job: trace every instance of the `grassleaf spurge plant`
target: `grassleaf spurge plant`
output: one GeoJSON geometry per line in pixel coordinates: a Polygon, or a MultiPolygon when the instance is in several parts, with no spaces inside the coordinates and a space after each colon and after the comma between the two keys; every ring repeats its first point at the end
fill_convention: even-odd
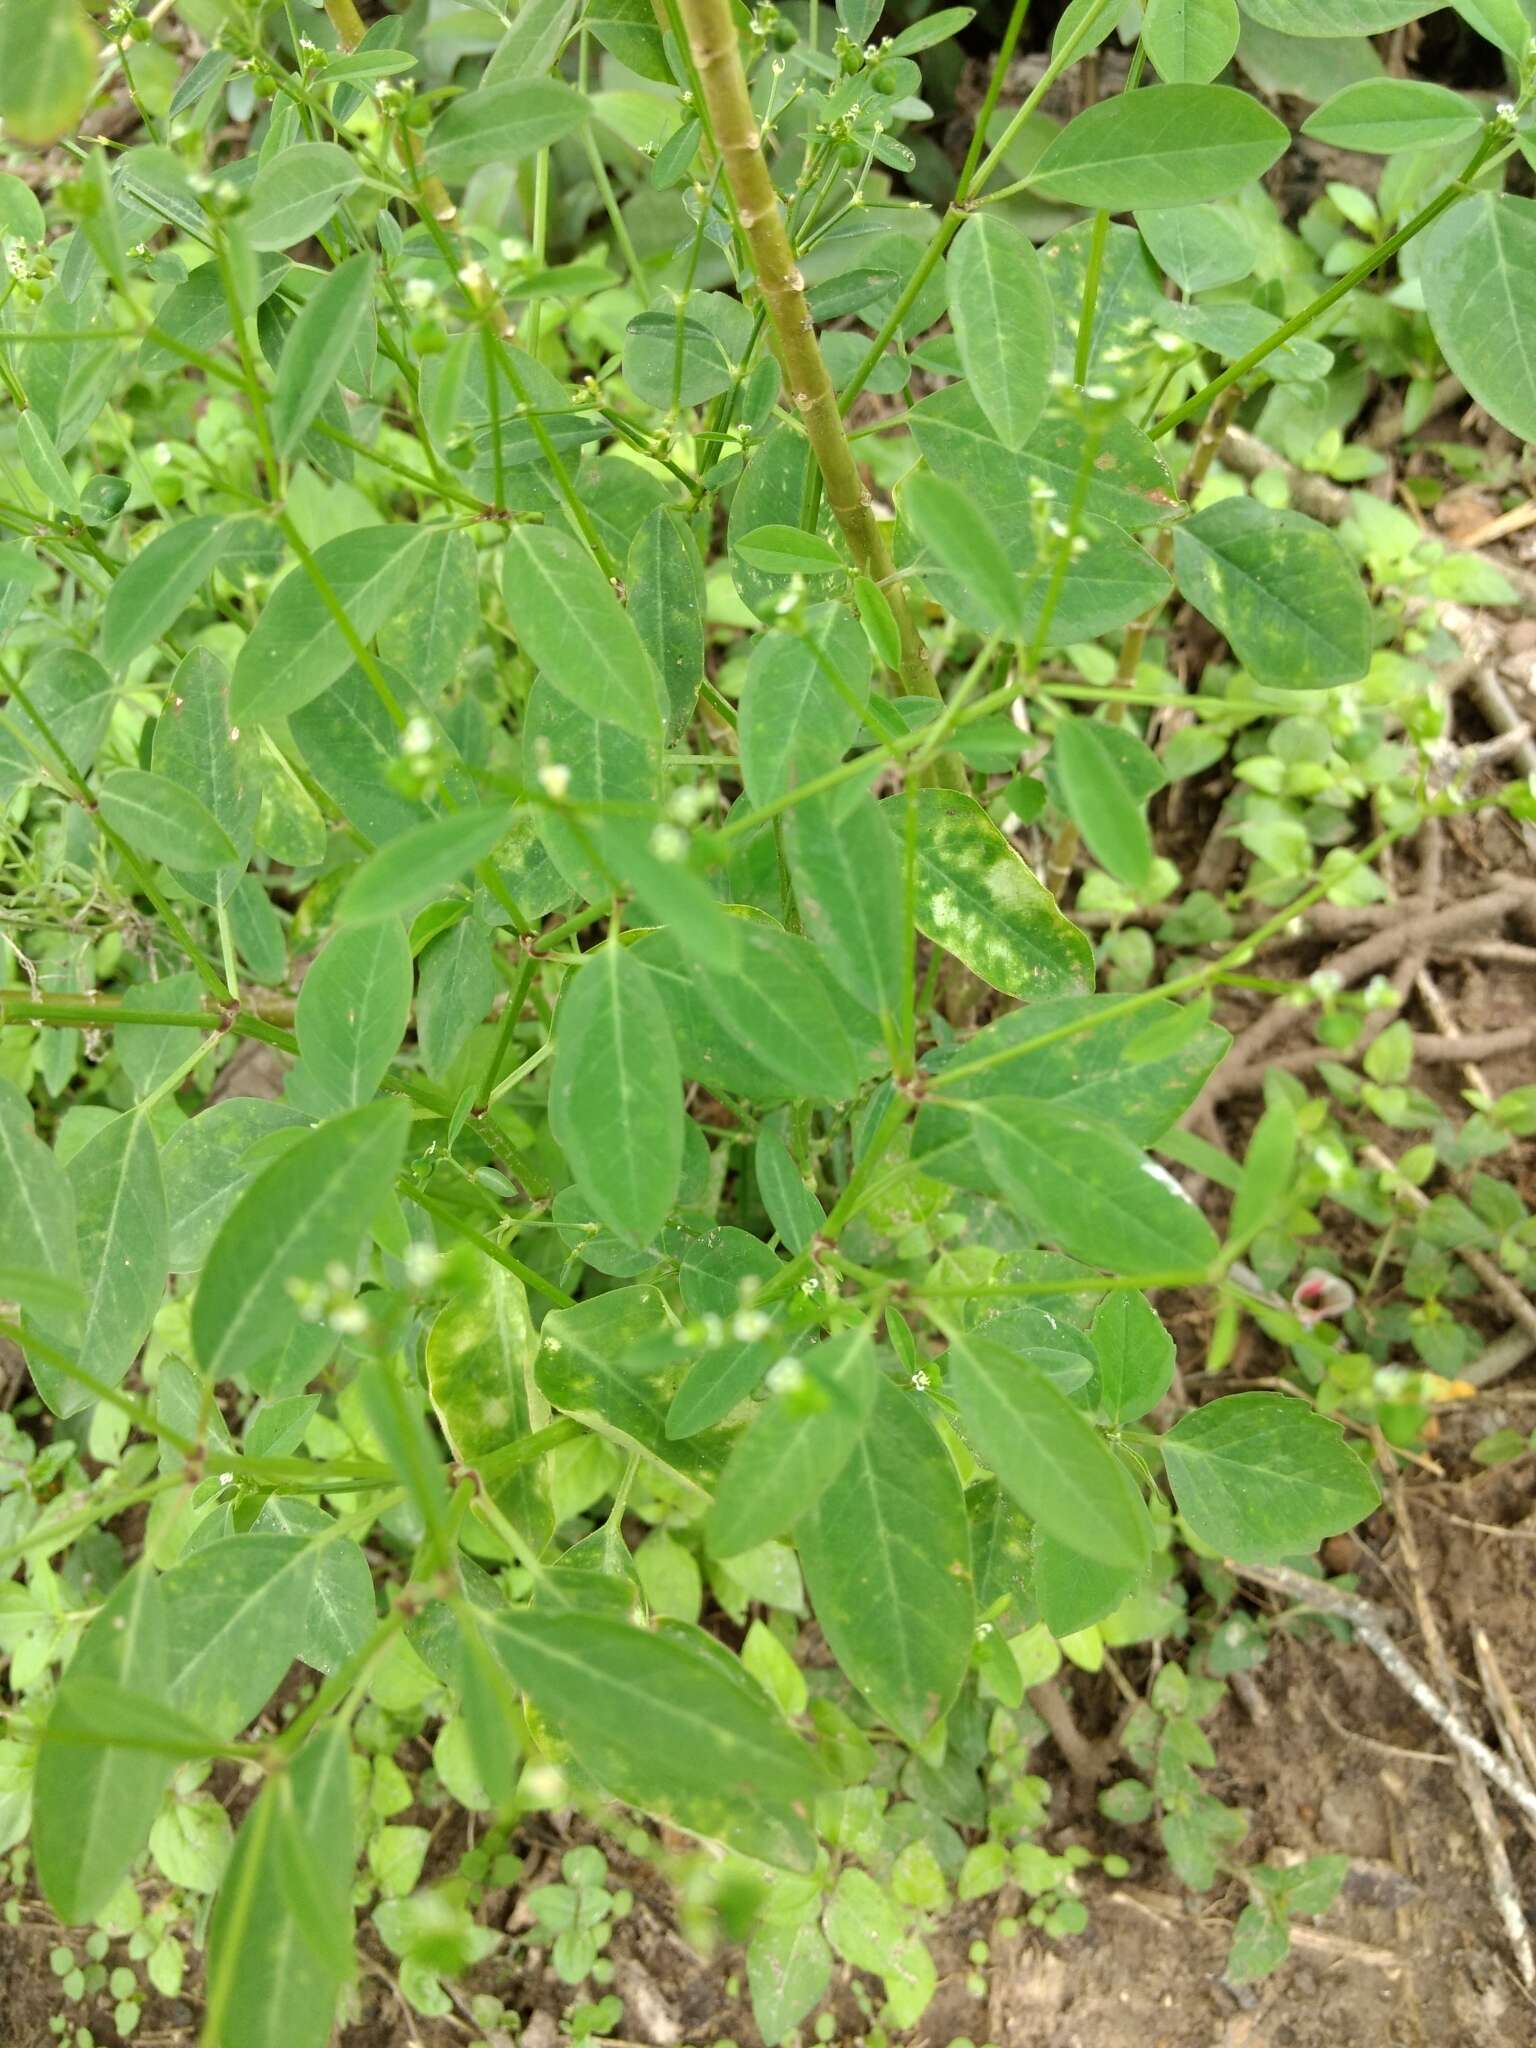
{"type": "MultiPolygon", "coordinates": [[[[207,2043],[320,2045],[352,1980],[358,1900],[422,2013],[499,1943],[474,1908],[529,1810],[616,1801],[714,1845],[705,1895],[748,1952],[758,2027],[777,2041],[816,2009],[836,1955],[882,1978],[892,2024],[915,2024],[934,1988],[923,1915],[1015,1880],[1059,1933],[1081,1924],[1072,1865],[1044,1852],[1018,1717],[1068,1645],[1167,1632],[1176,1544],[1209,1561],[1302,1558],[1376,1505],[1369,1447],[1299,1389],[1217,1397],[1160,1429],[1176,1360],[1153,1297],[1178,1287],[1232,1320],[1254,1307],[1248,1248],[1294,1216],[1299,1113],[1278,1097],[1239,1172],[1225,1244],[1164,1163],[1191,1163],[1179,1122],[1227,1046],[1210,999],[1311,905],[1368,898],[1381,846],[1476,800],[1426,777],[1435,716],[1412,661],[1434,618],[1371,601],[1370,553],[1219,462],[1237,415],[1344,478],[1357,361],[1431,383],[1440,358],[1513,435],[1536,436],[1536,205],[1503,187],[1530,142],[1536,63],[1521,0],[1462,8],[1508,63],[1499,99],[1383,73],[1369,37],[1429,11],[1395,0],[1071,0],[1023,104],[1002,101],[1030,9],[1013,5],[963,159],[944,155],[926,94],[972,13],[664,0],[493,0],[364,16],[345,0],[184,0],[172,8],[1,0],[0,778],[6,808],[0,1293],[32,1383],[0,1443],[0,1641],[11,1656],[0,1818],[62,1922],[130,1931],[162,1990],[198,1947],[207,2043]],[[1148,801],[1241,741],[1251,766],[1231,905],[1185,916],[1187,959],[1161,984],[1073,922],[1061,902],[1084,860],[1083,907],[1160,902],[1179,879],[1150,836],[1148,801]],[[1262,184],[1292,140],[1252,81],[1289,63],[1323,80],[1307,135],[1384,159],[1374,196],[1339,184],[1296,234],[1262,184]],[[430,1869],[392,1748],[426,1728],[443,1795],[490,1819],[479,1861],[430,1869]],[[1158,656],[1176,602],[1204,620],[1211,658],[1182,683],[1158,656]],[[1063,99],[1115,29],[1132,54],[1121,91],[1063,99]],[[1418,722],[1387,763],[1350,738],[1415,698],[1418,722]],[[939,1794],[955,1765],[993,1786],[991,1833],[939,1794]],[[175,1890],[158,1920],[132,1887],[146,1853],[175,1890]],[[1363,849],[1326,825],[1374,804],[1363,849]],[[1184,714],[1160,755],[1147,740],[1160,707],[1184,714]]],[[[528,1901],[562,1981],[603,1983],[616,1898],[588,1847],[528,1901]]],[[[1132,1757],[1151,1764],[1163,1719],[1193,1732],[1157,1785],[1197,1883],[1242,1831],[1193,1779],[1200,1731],[1168,1667],[1132,1757]]],[[[1333,1868],[1255,1877],[1240,1975],[1337,1884],[1333,1868]]],[[[571,2020],[574,2036],[615,2024],[612,1998],[571,2020]]]]}

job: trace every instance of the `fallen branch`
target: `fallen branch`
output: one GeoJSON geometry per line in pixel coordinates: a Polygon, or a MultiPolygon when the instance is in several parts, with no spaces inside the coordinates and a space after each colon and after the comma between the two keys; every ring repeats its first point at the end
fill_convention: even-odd
{"type": "Polygon", "coordinates": [[[1499,1755],[1470,1730],[1457,1711],[1446,1703],[1391,1639],[1388,1614],[1373,1603],[1284,1566],[1241,1563],[1227,1559],[1227,1569],[1298,1604],[1349,1622],[1360,1642],[1371,1651],[1393,1679],[1457,1749],[1509,1798],[1525,1817],[1536,1823],[1536,1791],[1499,1755]]]}

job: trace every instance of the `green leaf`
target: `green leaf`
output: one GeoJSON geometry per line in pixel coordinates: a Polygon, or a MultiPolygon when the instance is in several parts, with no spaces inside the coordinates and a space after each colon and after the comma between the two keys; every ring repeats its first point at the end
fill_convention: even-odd
{"type": "Polygon", "coordinates": [[[1419,80],[1385,78],[1348,85],[1313,112],[1303,125],[1303,133],[1336,147],[1383,154],[1419,147],[1432,147],[1476,136],[1483,122],[1478,107],[1447,87],[1419,80]]]}
{"type": "Polygon", "coordinates": [[[774,1229],[792,1253],[804,1251],[825,1222],[825,1212],[778,1133],[767,1122],[760,1127],[753,1148],[753,1164],[760,1194],[774,1229]]]}
{"type": "Polygon", "coordinates": [[[761,1919],[747,1947],[746,1964],[753,2018],[764,2041],[781,2042],[823,1999],[831,1979],[832,1954],[815,1918],[803,1914],[793,1919],[761,1919]]]}
{"type": "MultiPolygon", "coordinates": [[[[74,648],[56,647],[30,663],[25,683],[30,704],[79,774],[89,769],[105,736],[117,695],[116,685],[94,658],[74,648]]],[[[14,697],[0,714],[0,721],[26,737],[28,758],[35,753],[52,768],[57,762],[57,753],[14,697]]]]}
{"type": "Polygon", "coordinates": [[[667,703],[666,740],[675,745],[688,727],[705,670],[705,579],[699,550],[687,523],[674,507],[658,506],[644,518],[631,546],[627,563],[629,614],[663,687],[667,703]]]}
{"type": "Polygon", "coordinates": [[[348,1111],[372,1099],[402,1041],[409,1016],[412,991],[412,960],[404,927],[397,918],[382,918],[377,922],[340,929],[331,937],[306,973],[295,1010],[295,1029],[306,1074],[329,1109],[348,1111]]]}
{"type": "Polygon", "coordinates": [[[799,1517],[809,1511],[844,1468],[872,1413],[880,1381],[867,1331],[861,1330],[828,1340],[788,1363],[747,1431],[738,1440],[721,1475],[705,1530],[714,1556],[731,1557],[784,1534],[799,1517]]]}
{"type": "Polygon", "coordinates": [[[655,1633],[597,1614],[525,1612],[484,1617],[485,1634],[519,1686],[609,1794],[685,1828],[771,1862],[808,1870],[815,1856],[815,1840],[806,1815],[824,1783],[816,1758],[727,1654],[701,1631],[679,1622],[655,1633]]]}
{"type": "Polygon", "coordinates": [[[360,1650],[372,1633],[377,1619],[373,1579],[365,1556],[357,1541],[335,1534],[335,1519],[310,1500],[274,1494],[267,1499],[254,1525],[255,1532],[300,1537],[310,1545],[307,1594],[295,1636],[295,1655],[320,1672],[331,1675],[360,1650]]]}
{"type": "Polygon", "coordinates": [[[1369,602],[1357,569],[1335,534],[1298,512],[1266,507],[1250,497],[1225,499],[1197,513],[1174,532],[1175,563],[1181,589],[1195,607],[1221,631],[1256,682],[1276,689],[1321,689],[1360,679],[1368,669],[1372,640],[1369,602]]]}
{"type": "Polygon", "coordinates": [[[1236,0],[1149,0],[1142,28],[1147,54],[1162,80],[1171,84],[1205,84],[1217,78],[1236,52],[1240,28],[1236,0]]]}
{"type": "Polygon", "coordinates": [[[286,147],[261,166],[250,189],[250,206],[240,222],[250,247],[258,251],[284,251],[313,235],[326,225],[342,200],[363,183],[362,174],[347,151],[332,142],[302,142],[286,147]]]}
{"type": "Polygon", "coordinates": [[[665,85],[675,83],[663,36],[648,0],[589,0],[582,17],[599,43],[628,70],[665,85]]]}
{"type": "MultiPolygon", "coordinates": [[[[538,1389],[533,1366],[539,1347],[522,1281],[488,1258],[481,1257],[433,1322],[424,1347],[427,1383],[432,1405],[455,1459],[466,1465],[521,1440],[549,1422],[549,1405],[538,1389]]],[[[542,1469],[536,1465],[518,1468],[490,1485],[491,1500],[540,1552],[553,1534],[553,1513],[542,1469]]]]}
{"type": "Polygon", "coordinates": [[[476,916],[464,916],[426,945],[419,957],[416,1008],[417,1039],[424,1069],[433,1080],[443,1080],[476,1028],[489,1014],[498,985],[492,934],[476,916]]]}
{"type": "Polygon", "coordinates": [[[194,1299],[191,1328],[195,1353],[208,1379],[217,1382],[279,1350],[302,1320],[288,1284],[318,1280],[332,1262],[351,1263],[365,1227],[403,1158],[410,1116],[405,1102],[374,1102],[322,1124],[266,1168],[237,1201],[213,1243],[194,1299]]]}
{"type": "Polygon", "coordinates": [[[1451,367],[1479,403],[1520,440],[1536,440],[1536,201],[1508,194],[1479,193],[1450,209],[1426,235],[1421,266],[1424,300],[1434,334],[1451,367]]]}
{"type": "Polygon", "coordinates": [[[623,357],[623,379],[644,403],[664,412],[699,405],[729,389],[734,373],[716,333],[702,320],[677,312],[659,310],[639,314],[626,327],[623,357]]]}
{"type": "MultiPolygon", "coordinates": [[[[71,1186],[78,1239],[79,1271],[88,1304],[77,1342],[78,1356],[95,1377],[114,1387],[125,1377],[161,1305],[168,1266],[168,1227],[158,1151],[148,1117],[136,1111],[114,1117],[70,1159],[66,1172],[71,1186]]],[[[38,1390],[56,1415],[69,1416],[88,1406],[93,1396],[58,1367],[35,1358],[31,1368],[38,1390]]]]}
{"type": "Polygon", "coordinates": [[[501,805],[467,809],[425,822],[391,841],[389,845],[372,855],[349,881],[338,899],[335,916],[342,925],[392,920],[449,889],[498,847],[511,825],[511,812],[501,805]]]}
{"type": "Polygon", "coordinates": [[[614,723],[644,742],[655,743],[663,727],[663,706],[657,677],[641,638],[596,564],[576,541],[550,527],[521,526],[509,535],[503,557],[502,588],[510,625],[526,653],[551,686],[596,720],[614,723]]]}
{"type": "Polygon", "coordinates": [[[273,436],[279,455],[288,456],[295,451],[337,383],[373,303],[374,269],[372,256],[365,252],[346,259],[314,289],[285,338],[270,413],[273,436]]]}
{"type": "Polygon", "coordinates": [[[231,529],[246,524],[208,515],[168,523],[133,555],[111,585],[102,614],[102,654],[108,666],[119,670],[172,628],[186,606],[228,550],[231,529]]]}
{"type": "Polygon", "coordinates": [[[817,948],[830,974],[855,1000],[871,1011],[895,1016],[908,970],[902,902],[902,854],[873,797],[855,784],[852,789],[803,800],[784,817],[784,843],[804,931],[817,948]]]}
{"type": "Polygon", "coordinates": [[[786,525],[770,524],[755,528],[734,541],[735,550],[752,566],[773,575],[819,575],[844,572],[844,565],[832,545],[818,534],[786,525]]]}
{"type": "Polygon", "coordinates": [[[1136,1590],[1145,1573],[1145,1566],[1123,1567],[1105,1565],[1037,1529],[1033,1546],[1034,1588],[1043,1623],[1057,1639],[1080,1632],[1115,1612],[1136,1590]]]}
{"type": "Polygon", "coordinates": [[[840,1666],[877,1714],[907,1742],[916,1744],[954,1701],[968,1666],[974,1621],[968,1525],[960,1480],[948,1451],[911,1396],[881,1378],[871,1418],[841,1469],[796,1527],[801,1560],[818,1621],[840,1666]]]}
{"type": "MultiPolygon", "coordinates": [[[[45,1273],[71,1286],[79,1283],[73,1187],[53,1151],[35,1135],[30,1105],[12,1082],[0,1076],[0,1237],[8,1264],[45,1273]]],[[[71,1325],[68,1317],[52,1326],[63,1335],[70,1335],[71,1325]]]]}
{"type": "MultiPolygon", "coordinates": [[[[1130,531],[1167,521],[1177,506],[1172,479],[1156,447],[1129,420],[1115,420],[1091,448],[1083,423],[1057,411],[1047,412],[1020,452],[1005,448],[965,385],[953,384],[927,396],[909,414],[915,442],[934,472],[961,487],[998,535],[1008,537],[1021,521],[1028,528],[1036,496],[1046,490],[1058,505],[1072,504],[1082,479],[1087,479],[1082,505],[1087,516],[1130,531]]],[[[1032,564],[1036,552],[1031,532],[1028,559],[1032,564]]]]}
{"type": "Polygon", "coordinates": [[[160,1578],[143,1562],[121,1580],[87,1626],[59,1684],[38,1757],[34,1792],[33,1843],[37,1878],[52,1908],[67,1925],[92,1920],[108,1902],[146,1842],[176,1760],[170,1755],[83,1739],[101,1729],[87,1686],[109,1684],[163,1702],[170,1677],[168,1628],[160,1578]]]}
{"type": "MultiPolygon", "coordinates": [[[[230,709],[237,722],[270,723],[304,706],[328,688],[353,662],[354,650],[306,567],[300,564],[278,584],[235,662],[230,709]]],[[[313,552],[314,568],[346,615],[356,636],[366,645],[391,614],[426,542],[423,529],[414,526],[366,527],[326,541],[313,552]]]]}
{"type": "Polygon", "coordinates": [[[1250,1562],[1310,1554],[1325,1538],[1351,1527],[1379,1506],[1380,1494],[1367,1464],[1352,1451],[1338,1423],[1318,1414],[1305,1399],[1260,1391],[1221,1398],[1184,1416],[1161,1441],[1165,1465],[1180,1515],[1193,1536],[1216,1554],[1250,1562]]]}
{"type": "Polygon", "coordinates": [[[578,93],[556,80],[540,78],[489,86],[453,101],[435,122],[424,158],[425,172],[452,183],[462,183],[485,164],[511,164],[557,142],[586,122],[588,105],[578,93]]]}
{"type": "Polygon", "coordinates": [[[117,769],[103,781],[99,793],[100,811],[107,824],[136,850],[177,869],[200,873],[239,861],[235,845],[197,795],[163,775],[145,769],[117,769]]]}
{"type": "Polygon", "coordinates": [[[994,214],[971,214],[958,232],[948,262],[951,316],[959,354],[970,390],[1005,447],[1021,450],[1043,413],[1054,352],[1054,318],[1050,292],[1032,242],[994,214]]]}
{"type": "Polygon", "coordinates": [[[78,0],[0,0],[0,115],[11,143],[39,147],[50,143],[78,124],[94,87],[98,42],[78,0]]]}
{"type": "Polygon", "coordinates": [[[1145,815],[1148,768],[1156,788],[1164,778],[1154,756],[1132,735],[1095,719],[1062,715],[1058,720],[1051,754],[1065,809],[1081,831],[1090,852],[1115,878],[1134,890],[1144,889],[1151,879],[1152,843],[1145,815]]]}
{"type": "Polygon", "coordinates": [[[807,941],[754,921],[742,921],[735,962],[696,968],[696,989],[706,1009],[749,1058],[780,1079],[786,1092],[837,1101],[852,1098],[859,1085],[859,1063],[844,1023],[812,963],[814,956],[807,941]]]}
{"type": "Polygon", "coordinates": [[[279,1129],[304,1129],[307,1120],[292,1108],[255,1097],[238,1096],[212,1103],[181,1124],[166,1142],[161,1160],[169,1222],[169,1265],[174,1273],[194,1273],[202,1264],[218,1230],[239,1195],[258,1170],[246,1163],[246,1156],[260,1139],[279,1129]]]}
{"type": "MultiPolygon", "coordinates": [[[[987,1024],[964,1048],[965,1062],[997,1059],[996,1066],[946,1085],[946,1091],[973,1101],[1000,1095],[1028,1096],[1112,1125],[1139,1144],[1150,1145],[1167,1131],[1191,1104],[1230,1043],[1228,1033],[1199,1019],[1193,1032],[1181,1028],[1152,1058],[1133,1057],[1133,1048],[1155,1028],[1173,1030],[1188,1013],[1163,1000],[1127,1015],[1114,995],[1037,1003],[987,1024]]],[[[966,1112],[931,1100],[921,1106],[914,1132],[913,1155],[926,1171],[982,1193],[996,1192],[982,1164],[966,1112]]],[[[942,1072],[952,1056],[928,1060],[929,1071],[942,1072]]]]}
{"type": "Polygon", "coordinates": [[[1031,182],[1055,198],[1116,212],[1135,212],[1225,197],[1267,172],[1289,146],[1289,130],[1252,96],[1233,87],[1205,84],[1168,84],[1105,100],[1077,115],[1048,146],[1031,173],[1031,182]]]}
{"type": "Polygon", "coordinates": [[[905,484],[902,494],[903,515],[920,542],[952,574],[967,578],[977,599],[989,616],[991,629],[1017,641],[1025,638],[1028,631],[1021,584],[1006,553],[971,495],[961,486],[919,469],[905,484]]]}
{"type": "Polygon", "coordinates": [[[1136,220],[1138,229],[1158,265],[1187,293],[1196,293],[1246,278],[1252,273],[1256,259],[1253,242],[1234,215],[1214,204],[1152,210],[1136,220]]]}
{"type": "Polygon", "coordinates": [[[1140,1571],[1150,1556],[1152,1535],[1150,1516],[1131,1476],[1076,1407],[1031,1360],[979,1334],[957,1337],[946,1358],[946,1386],[955,1396],[973,1449],[1040,1529],[1095,1561],[1115,1569],[1140,1571]]]}
{"type": "Polygon", "coordinates": [[[1218,1255],[1218,1241],[1199,1209],[1185,1197],[1175,1181],[1118,1130],[1045,1102],[1000,1096],[971,1106],[983,1153],[1007,1199],[1039,1229],[1072,1256],[1115,1272],[1132,1274],[1207,1268],[1218,1255]]]}
{"type": "MultiPolygon", "coordinates": [[[[260,789],[255,769],[256,747],[232,728],[229,706],[230,679],[221,664],[204,649],[195,648],[176,669],[169,698],[155,723],[152,762],[155,773],[177,784],[199,800],[233,844],[237,870],[250,857],[260,805],[260,789]]],[[[208,899],[203,883],[231,879],[234,869],[221,878],[201,877],[182,881],[208,899]]]]}
{"type": "Polygon", "coordinates": [[[1536,11],[1529,0],[1451,0],[1456,10],[1472,27],[1519,65],[1536,31],[1536,11]]]}
{"type": "Polygon", "coordinates": [[[221,1538],[193,1551],[163,1575],[162,1586],[168,1620],[170,1675],[165,1697],[177,1712],[209,1728],[219,1740],[227,1740],[248,1724],[272,1696],[298,1651],[305,1623],[315,1563],[314,1545],[305,1536],[248,1533],[221,1538]]]}
{"type": "Polygon", "coordinates": [[[380,845],[423,821],[426,814],[420,804],[395,789],[388,776],[399,755],[397,734],[375,690],[359,668],[348,667],[321,695],[291,714],[287,727],[307,771],[340,811],[368,839],[380,845]]]}
{"type": "Polygon", "coordinates": [[[29,477],[49,505],[77,518],[80,514],[80,501],[74,483],[51,437],[31,410],[20,413],[15,429],[18,450],[29,477]]]}
{"type": "Polygon", "coordinates": [[[1158,1404],[1172,1384],[1176,1350],[1171,1336],[1144,1295],[1127,1288],[1106,1294],[1092,1317],[1091,1334],[1099,1366],[1099,1411],[1112,1426],[1138,1421],[1158,1404]]]}
{"type": "Polygon", "coordinates": [[[486,86],[505,83],[521,78],[541,76],[550,70],[568,34],[576,12],[576,0],[530,0],[519,8],[505,37],[489,59],[482,80],[486,86]]]}
{"type": "Polygon", "coordinates": [[[738,742],[747,794],[754,807],[776,801],[798,784],[825,772],[840,761],[860,730],[860,709],[869,696],[871,663],[868,646],[843,607],[829,605],[812,610],[803,636],[775,631],[758,636],[751,651],[742,688],[738,742]]]}
{"type": "Polygon", "coordinates": [[[349,1747],[344,1724],[334,1720],[314,1731],[286,1770],[269,1780],[240,1827],[232,1857],[213,1910],[210,1926],[206,2030],[224,2048],[322,2048],[331,2035],[336,1999],[352,1971],[353,1917],[351,1893],[356,1852],[353,1836],[349,1747]]]}
{"type": "Polygon", "coordinates": [[[1262,26],[1295,37],[1308,36],[1326,38],[1376,34],[1419,18],[1431,11],[1431,0],[1243,0],[1244,13],[1262,26]]]}
{"type": "MultiPolygon", "coordinates": [[[[975,798],[961,792],[923,789],[918,796],[917,927],[948,950],[990,986],[1023,998],[1083,991],[1091,986],[1094,973],[1092,948],[1086,937],[1063,916],[1054,900],[975,798]]],[[[902,832],[901,804],[886,813],[894,835],[902,832]]]]}
{"type": "Polygon", "coordinates": [[[428,529],[420,555],[411,566],[405,594],[386,620],[382,633],[393,663],[409,679],[417,695],[427,701],[453,683],[465,652],[480,629],[479,558],[468,532],[452,526],[428,529]]]}
{"type": "Polygon", "coordinates": [[[657,1233],[676,1201],[684,1153],[681,1078],[670,1022],[646,966],[615,940],[587,957],[566,988],[556,1018],[556,1049],[550,1097],[551,1122],[580,1189],[599,1218],[628,1243],[645,1244],[657,1233]]]}

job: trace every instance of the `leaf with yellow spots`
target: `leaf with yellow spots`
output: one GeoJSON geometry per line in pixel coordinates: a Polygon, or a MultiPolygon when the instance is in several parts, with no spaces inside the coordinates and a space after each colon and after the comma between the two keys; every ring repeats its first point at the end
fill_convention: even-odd
{"type": "Polygon", "coordinates": [[[933,789],[919,793],[916,922],[925,935],[947,949],[990,986],[1024,999],[1082,993],[1093,989],[1094,967],[1091,942],[1062,914],[1051,895],[975,799],[961,792],[933,789]]]}

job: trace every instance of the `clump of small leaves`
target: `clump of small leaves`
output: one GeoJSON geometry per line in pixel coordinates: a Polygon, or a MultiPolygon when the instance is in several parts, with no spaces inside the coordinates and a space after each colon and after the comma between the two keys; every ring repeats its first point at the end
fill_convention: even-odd
{"type": "MultiPolygon", "coordinates": [[[[1424,681],[1437,598],[1478,595],[1373,499],[1338,533],[1220,456],[1238,411],[1293,459],[1351,482],[1362,359],[1428,387],[1442,359],[1505,429],[1536,436],[1536,210],[1505,183],[1529,136],[1536,56],[1509,9],[1468,8],[1508,71],[1501,100],[1375,73],[1368,37],[1430,11],[1407,1],[1147,0],[1122,89],[1060,121],[1044,105],[1127,16],[1121,0],[1073,0],[1022,105],[1001,102],[1029,9],[1012,6],[968,149],[951,163],[928,95],[972,13],[674,0],[360,13],[352,0],[188,0],[175,8],[0,0],[0,787],[7,866],[0,995],[0,1321],[31,1382],[0,1428],[0,1634],[14,1706],[0,1744],[0,1848],[30,1838],[36,1882],[65,1927],[119,1932],[156,1993],[176,1997],[196,1948],[210,2045],[321,2048],[356,1976],[359,1909],[414,2010],[436,2016],[507,1957],[484,1901],[520,1875],[513,1834],[531,1813],[631,1809],[712,1849],[683,1882],[685,1910],[747,1945],[747,1989],[766,2040],[801,2027],[847,1964],[876,2041],[920,2021],[938,1981],[925,1933],[950,1902],[1018,1884],[1033,1924],[1071,1936],[1090,1850],[1050,1851],[1028,1694],[1054,1667],[1186,1632],[1175,1545],[1240,1562],[1303,1556],[1378,1504],[1362,1421],[1382,1419],[1372,1327],[1355,1383],[1299,1346],[1297,1384],[1165,1411],[1175,1349],[1156,1302],[1175,1286],[1211,1305],[1220,1346],[1287,1281],[1309,1111],[1281,1090],[1240,1167],[1224,1242],[1173,1171],[1212,1165],[1179,1123],[1228,1047],[1212,999],[1316,903],[1369,900],[1381,849],[1438,817],[1531,798],[1432,779],[1424,681]],[[1177,907],[1165,980],[1145,930],[1088,931],[1175,894],[1148,806],[1230,755],[1242,908],[1197,891],[1177,907]],[[1261,96],[1273,85],[1314,101],[1307,135],[1384,162],[1378,191],[1337,184],[1293,227],[1261,184],[1293,140],[1261,96]],[[1219,651],[1192,677],[1169,660],[1175,599],[1219,651]]],[[[1211,1677],[1164,1659],[1109,1813],[1152,1812],[1185,1879],[1209,1885],[1243,1827],[1202,1785],[1211,1677]]],[[[563,1982],[602,1981],[624,1899],[591,1846],[525,1900],[563,1982]]],[[[1451,1296],[1458,1242],[1526,1260],[1528,1220],[1487,1190],[1413,1255],[1426,1309],[1451,1296]]],[[[1289,1916],[1322,1909],[1328,1871],[1252,1871],[1233,1974],[1279,1959],[1289,1916]]],[[[67,1940],[52,1955],[63,2001],[105,1997],[123,2034],[141,2018],[140,1976],[67,1940]]],[[[1418,1117],[1399,1043],[1383,1036],[1357,1085],[1399,1127],[1418,1117]]],[[[1406,1334],[1436,1371],[1456,1363],[1426,1312],[1406,1334]]],[[[607,1995],[569,2016],[576,2039],[620,2022],[607,1995]]],[[[1478,1110],[1491,1146],[1529,1107],[1478,1110]]]]}

